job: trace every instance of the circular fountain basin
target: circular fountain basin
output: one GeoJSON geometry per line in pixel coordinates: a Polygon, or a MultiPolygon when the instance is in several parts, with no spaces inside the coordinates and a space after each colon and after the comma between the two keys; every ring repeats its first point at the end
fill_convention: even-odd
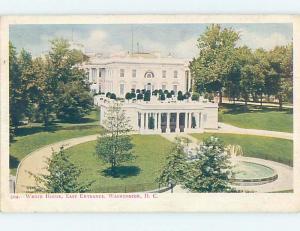
{"type": "Polygon", "coordinates": [[[275,170],[271,168],[264,165],[251,162],[243,161],[238,161],[235,166],[234,170],[236,173],[234,178],[233,183],[237,185],[256,185],[268,183],[273,181],[277,179],[279,177],[278,176],[275,170]]]}

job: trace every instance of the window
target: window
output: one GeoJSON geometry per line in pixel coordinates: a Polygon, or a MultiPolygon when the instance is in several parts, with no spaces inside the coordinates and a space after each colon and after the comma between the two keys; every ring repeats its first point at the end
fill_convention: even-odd
{"type": "Polygon", "coordinates": [[[124,95],[124,84],[120,84],[120,95],[124,95]]]}
{"type": "Polygon", "coordinates": [[[173,90],[175,93],[176,95],[177,93],[177,85],[173,85],[173,90]]]}
{"type": "Polygon", "coordinates": [[[97,69],[96,68],[92,68],[92,81],[95,82],[96,80],[97,73],[97,69]]]}
{"type": "Polygon", "coordinates": [[[124,69],[120,69],[120,77],[124,77],[125,73],[124,69]]]}
{"type": "Polygon", "coordinates": [[[102,77],[101,69],[99,69],[99,73],[98,77],[102,77]]]}
{"type": "Polygon", "coordinates": [[[178,71],[175,70],[174,73],[174,78],[177,78],[178,76],[178,71]]]}
{"type": "Polygon", "coordinates": [[[136,70],[134,68],[132,71],[132,77],[135,78],[136,78],[136,70]]]}
{"type": "Polygon", "coordinates": [[[163,70],[162,73],[162,78],[166,78],[166,70],[163,70]]]}
{"type": "Polygon", "coordinates": [[[166,85],[164,84],[162,84],[162,89],[163,91],[166,90],[166,85]]]}

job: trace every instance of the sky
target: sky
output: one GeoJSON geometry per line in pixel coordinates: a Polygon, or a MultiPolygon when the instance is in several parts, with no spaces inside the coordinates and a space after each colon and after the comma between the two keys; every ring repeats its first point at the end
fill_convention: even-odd
{"type": "MultiPolygon", "coordinates": [[[[148,52],[158,51],[163,55],[171,54],[176,57],[183,58],[191,58],[197,56],[198,50],[196,46],[197,40],[209,24],[139,24],[131,25],[127,24],[89,25],[65,25],[61,24],[57,25],[10,25],[10,40],[18,50],[23,48],[31,53],[35,57],[40,55],[48,51],[50,46],[49,41],[55,38],[64,38],[82,44],[87,52],[98,52],[107,55],[115,53],[131,51],[133,37],[133,51],[148,52]]],[[[293,31],[292,24],[255,24],[222,24],[223,27],[231,27],[240,32],[241,38],[237,45],[246,45],[252,49],[263,48],[268,50],[278,45],[285,45],[292,42],[293,31]]]]}

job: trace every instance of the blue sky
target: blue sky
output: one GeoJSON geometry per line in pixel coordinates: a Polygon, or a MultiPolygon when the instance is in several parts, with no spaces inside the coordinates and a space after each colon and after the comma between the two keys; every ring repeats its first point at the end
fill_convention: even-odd
{"type": "MultiPolygon", "coordinates": [[[[208,24],[160,24],[112,25],[51,25],[12,25],[10,28],[10,39],[19,51],[22,47],[31,52],[33,56],[38,56],[49,49],[49,40],[58,37],[62,37],[83,44],[87,52],[100,52],[106,54],[131,51],[131,34],[133,29],[134,50],[137,50],[137,43],[139,43],[139,50],[144,52],[155,51],[159,51],[164,55],[171,54],[177,57],[187,58],[191,58],[197,55],[196,41],[200,34],[203,33],[208,24]]],[[[238,45],[246,45],[254,49],[258,48],[271,49],[277,45],[284,45],[292,41],[292,24],[222,24],[222,26],[231,27],[240,32],[241,38],[238,45]]]]}

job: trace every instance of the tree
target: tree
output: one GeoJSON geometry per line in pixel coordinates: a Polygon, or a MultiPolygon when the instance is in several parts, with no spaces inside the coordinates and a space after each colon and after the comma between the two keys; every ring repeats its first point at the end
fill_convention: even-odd
{"type": "Polygon", "coordinates": [[[129,118],[127,118],[120,102],[116,101],[110,105],[106,114],[103,124],[107,131],[105,135],[98,138],[96,148],[96,153],[100,159],[107,163],[111,164],[111,172],[113,176],[116,172],[116,167],[123,162],[129,161],[135,158],[132,151],[133,145],[131,141],[131,137],[127,134],[131,131],[131,127],[129,124],[129,118]]]}
{"type": "Polygon", "coordinates": [[[167,98],[172,98],[172,96],[171,92],[168,92],[167,94],[167,98]]]}
{"type": "Polygon", "coordinates": [[[38,115],[40,115],[41,119],[43,122],[45,127],[46,127],[50,124],[53,117],[52,113],[55,111],[55,95],[51,88],[49,79],[47,73],[47,65],[45,60],[39,57],[40,58],[36,58],[33,62],[33,66],[36,85],[35,83],[36,89],[35,87],[36,96],[33,101],[37,104],[36,113],[38,115]]]}
{"type": "Polygon", "coordinates": [[[59,88],[61,88],[61,92],[58,97],[56,109],[56,114],[58,119],[65,121],[71,122],[80,121],[84,116],[90,112],[93,107],[93,101],[88,89],[86,85],[79,81],[74,82],[76,81],[65,84],[59,88]]]}
{"type": "Polygon", "coordinates": [[[9,87],[10,91],[9,98],[9,104],[10,113],[9,111],[10,119],[10,128],[11,138],[18,127],[21,119],[23,118],[27,103],[27,97],[24,93],[25,89],[24,88],[24,81],[22,78],[16,50],[12,43],[10,41],[9,46],[9,87]]]}
{"type": "Polygon", "coordinates": [[[206,31],[199,37],[198,42],[199,53],[198,57],[193,59],[193,60],[190,64],[190,68],[192,76],[195,82],[195,89],[200,93],[201,90],[206,91],[207,84],[213,92],[219,92],[219,103],[222,103],[222,99],[223,89],[226,85],[227,79],[234,62],[234,58],[235,48],[236,44],[240,37],[239,33],[235,31],[231,28],[226,28],[222,29],[220,25],[216,24],[212,24],[206,28],[206,31]]]}
{"type": "Polygon", "coordinates": [[[184,183],[184,187],[188,189],[193,192],[235,192],[236,190],[231,187],[231,180],[234,175],[232,168],[233,167],[230,160],[230,156],[229,152],[225,149],[224,145],[218,138],[214,137],[209,137],[203,141],[203,145],[201,145],[198,151],[197,155],[197,159],[191,162],[188,167],[188,171],[184,183]]]}
{"type": "Polygon", "coordinates": [[[287,46],[278,46],[269,52],[269,60],[271,69],[270,74],[268,77],[268,84],[273,84],[270,86],[268,86],[267,90],[268,94],[273,94],[278,98],[279,104],[279,110],[282,110],[283,101],[287,100],[289,97],[292,98],[293,87],[293,55],[292,46],[291,44],[287,46]]]}
{"type": "Polygon", "coordinates": [[[157,181],[161,184],[171,184],[171,188],[172,187],[177,184],[179,184],[185,182],[185,178],[187,171],[187,157],[182,144],[181,143],[179,139],[176,139],[175,143],[166,158],[165,164],[160,175],[157,179],[157,181]]]}
{"type": "Polygon", "coordinates": [[[47,165],[46,169],[48,174],[33,175],[35,174],[29,173],[35,178],[36,186],[28,187],[28,191],[36,193],[81,193],[88,192],[92,182],[87,183],[83,184],[79,183],[78,179],[81,173],[81,170],[71,162],[69,156],[65,151],[62,146],[59,151],[52,153],[52,157],[47,159],[47,165]]]}

